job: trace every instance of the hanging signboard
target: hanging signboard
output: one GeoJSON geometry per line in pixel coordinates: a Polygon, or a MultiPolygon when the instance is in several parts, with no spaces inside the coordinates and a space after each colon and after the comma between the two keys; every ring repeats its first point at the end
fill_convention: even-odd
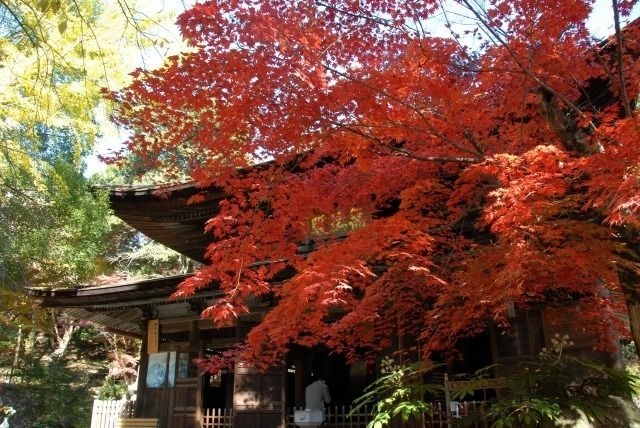
{"type": "Polygon", "coordinates": [[[153,319],[148,321],[147,342],[147,353],[150,354],[158,353],[159,349],[159,319],[153,319]]]}

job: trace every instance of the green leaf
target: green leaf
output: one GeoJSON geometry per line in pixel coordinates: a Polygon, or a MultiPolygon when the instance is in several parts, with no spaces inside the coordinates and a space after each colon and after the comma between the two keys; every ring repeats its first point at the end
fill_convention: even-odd
{"type": "Polygon", "coordinates": [[[62,20],[58,25],[58,29],[60,34],[62,34],[66,31],[67,27],[68,20],[62,20]]]}
{"type": "Polygon", "coordinates": [[[60,9],[61,5],[61,1],[59,0],[53,0],[51,3],[51,9],[54,13],[58,13],[58,12],[60,9]]]}
{"type": "Polygon", "coordinates": [[[49,9],[50,5],[50,0],[40,0],[38,3],[37,8],[44,13],[45,12],[49,9]]]}

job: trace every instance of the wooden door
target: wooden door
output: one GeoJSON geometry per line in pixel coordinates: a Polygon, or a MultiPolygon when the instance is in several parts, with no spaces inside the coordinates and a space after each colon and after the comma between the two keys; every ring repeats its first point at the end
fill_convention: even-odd
{"type": "Polygon", "coordinates": [[[174,394],[174,399],[172,415],[172,428],[200,428],[201,425],[197,419],[198,407],[197,409],[198,397],[198,378],[187,378],[189,379],[177,380],[173,390],[174,394]]]}
{"type": "Polygon", "coordinates": [[[234,378],[234,428],[283,428],[285,419],[284,396],[284,368],[277,368],[262,372],[250,367],[240,365],[236,367],[234,378]]]}

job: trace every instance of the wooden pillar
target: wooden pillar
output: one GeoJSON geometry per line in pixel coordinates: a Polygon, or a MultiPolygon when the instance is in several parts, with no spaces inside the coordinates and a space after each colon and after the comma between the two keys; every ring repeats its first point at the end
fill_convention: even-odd
{"type": "Polygon", "coordinates": [[[190,351],[195,352],[199,352],[200,348],[199,343],[199,333],[198,320],[191,320],[189,327],[189,345],[190,351]]]}
{"type": "Polygon", "coordinates": [[[148,342],[147,332],[148,320],[144,318],[142,328],[143,332],[140,353],[140,358],[138,372],[137,386],[135,410],[134,416],[138,417],[143,416],[146,393],[146,381],[149,358],[147,350],[148,342]]]}
{"type": "MultiPolygon", "coordinates": [[[[191,320],[189,327],[189,356],[201,358],[203,356],[202,347],[200,344],[200,333],[198,320],[191,320]]],[[[195,428],[201,428],[203,423],[202,405],[203,395],[203,387],[204,381],[202,375],[198,375],[197,380],[196,402],[194,403],[195,409],[195,428]]]]}
{"type": "Polygon", "coordinates": [[[306,358],[299,355],[295,356],[295,380],[294,407],[303,407],[307,404],[305,402],[305,398],[306,380],[308,375],[307,370],[306,358]]]}

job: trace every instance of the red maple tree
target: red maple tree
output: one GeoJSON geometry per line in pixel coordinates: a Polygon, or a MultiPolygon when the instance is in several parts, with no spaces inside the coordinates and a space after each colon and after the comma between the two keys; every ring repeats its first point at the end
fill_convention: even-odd
{"type": "Polygon", "coordinates": [[[638,209],[640,205],[640,134],[634,99],[639,91],[639,24],[635,22],[620,31],[620,17],[628,16],[635,1],[613,1],[616,29],[611,39],[596,43],[585,26],[592,0],[492,0],[482,9],[477,2],[402,1],[286,0],[258,1],[216,0],[196,5],[177,20],[192,49],[153,71],[136,70],[132,85],[109,96],[117,102],[116,121],[133,131],[127,149],[150,168],[161,168],[169,175],[187,173],[202,186],[222,186],[228,195],[206,229],[215,238],[206,255],[211,262],[182,284],[176,295],[189,294],[215,281],[227,294],[202,315],[221,323],[233,322],[250,296],[269,296],[276,304],[238,352],[247,360],[266,365],[279,361],[292,343],[309,346],[322,343],[352,359],[372,355],[390,345],[391,336],[408,334],[419,338],[423,354],[454,348],[459,339],[507,322],[508,306],[571,305],[575,322],[599,333],[603,340],[627,332],[619,314],[628,308],[634,340],[640,344],[638,209]],[[284,282],[275,280],[286,268],[293,276],[284,282]]]}

